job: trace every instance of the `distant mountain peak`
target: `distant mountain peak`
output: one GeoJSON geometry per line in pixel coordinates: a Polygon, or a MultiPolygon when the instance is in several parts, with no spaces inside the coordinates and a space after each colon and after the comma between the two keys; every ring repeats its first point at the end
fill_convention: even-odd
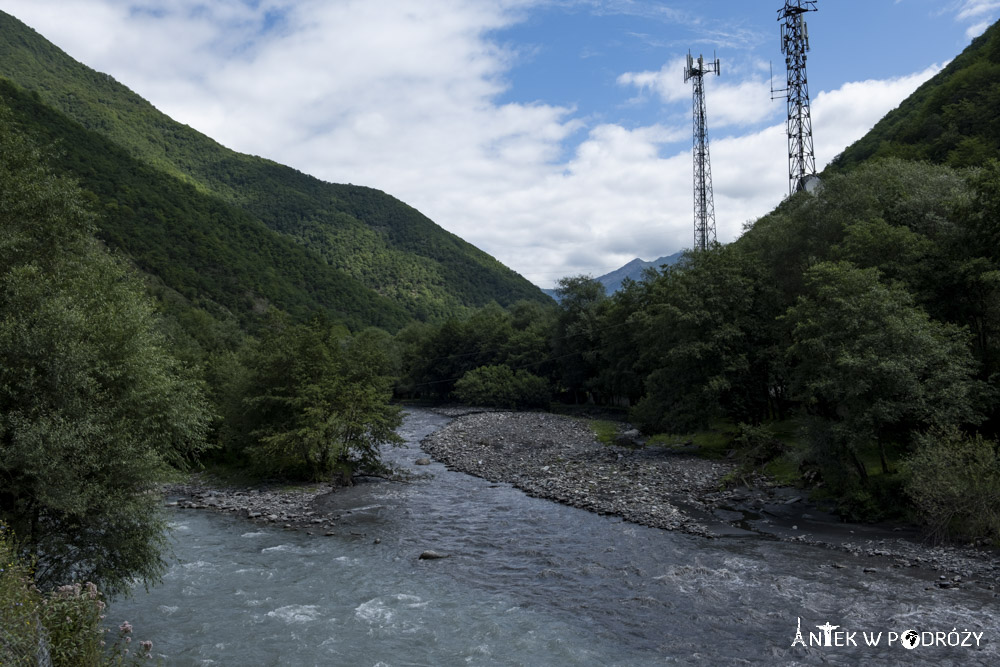
{"type": "MultiPolygon", "coordinates": [[[[683,255],[683,251],[662,257],[648,262],[637,257],[619,268],[594,279],[604,286],[606,294],[610,295],[620,290],[624,281],[628,279],[640,281],[645,271],[650,268],[658,269],[664,265],[672,265],[678,262],[683,255]]],[[[558,300],[557,288],[542,290],[548,295],[558,300]]]]}

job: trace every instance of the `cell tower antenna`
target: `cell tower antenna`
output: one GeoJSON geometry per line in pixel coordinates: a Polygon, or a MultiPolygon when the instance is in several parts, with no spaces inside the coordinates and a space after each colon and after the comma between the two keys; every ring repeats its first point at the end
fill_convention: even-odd
{"type": "Polygon", "coordinates": [[[684,73],[684,81],[693,80],[693,136],[694,190],[694,250],[703,250],[716,241],[716,231],[713,193],[707,129],[706,109],[704,89],[704,75],[712,73],[721,75],[720,62],[717,58],[712,62],[706,63],[700,54],[696,61],[689,52],[684,73]]]}
{"type": "Polygon", "coordinates": [[[772,90],[772,100],[784,96],[787,101],[787,123],[790,194],[803,190],[812,191],[818,183],[816,170],[806,64],[807,53],[810,49],[808,30],[804,17],[807,12],[817,11],[816,0],[786,0],[784,8],[778,11],[778,20],[783,23],[781,27],[781,50],[785,56],[787,72],[787,87],[782,90],[772,90]],[[785,93],[776,98],[774,93],[785,93]]]}

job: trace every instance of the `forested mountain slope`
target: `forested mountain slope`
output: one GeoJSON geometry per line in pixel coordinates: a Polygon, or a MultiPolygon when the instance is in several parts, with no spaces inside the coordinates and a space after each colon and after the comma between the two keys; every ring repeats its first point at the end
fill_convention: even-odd
{"type": "MultiPolygon", "coordinates": [[[[494,300],[503,305],[522,299],[547,300],[540,290],[487,254],[445,230],[413,208],[378,190],[361,186],[329,184],[272,161],[234,152],[187,126],[177,123],[109,76],[83,66],[15,18],[0,11],[0,76],[37,95],[36,99],[113,142],[136,161],[192,187],[186,190],[241,209],[247,224],[252,219],[304,247],[342,273],[397,304],[411,316],[425,320],[449,316],[468,306],[479,306],[494,300]]],[[[87,171],[82,154],[77,168],[87,171]]],[[[112,244],[122,240],[107,234],[112,244]]]]}
{"type": "Polygon", "coordinates": [[[842,172],[872,158],[895,157],[913,160],[925,160],[954,167],[978,166],[988,159],[1000,156],[1000,24],[994,24],[933,78],[924,84],[897,108],[888,114],[865,136],[847,149],[831,163],[827,171],[842,172]]]}
{"type": "Polygon", "coordinates": [[[10,113],[0,116],[0,127],[11,122],[45,145],[54,145],[53,166],[77,179],[82,187],[93,195],[94,208],[100,211],[101,240],[126,254],[137,267],[154,278],[152,282],[179,294],[189,302],[214,313],[220,306],[245,323],[252,313],[273,305],[299,318],[315,312],[326,312],[329,317],[354,327],[375,325],[390,329],[401,327],[410,317],[400,305],[372,291],[357,280],[330,267],[318,254],[271,230],[248,213],[136,159],[108,139],[79,125],[7,81],[0,80],[0,106],[10,113]]]}

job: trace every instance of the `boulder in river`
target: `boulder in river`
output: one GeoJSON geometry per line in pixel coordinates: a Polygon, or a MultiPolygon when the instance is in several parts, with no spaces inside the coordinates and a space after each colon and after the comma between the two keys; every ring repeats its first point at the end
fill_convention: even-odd
{"type": "Polygon", "coordinates": [[[430,560],[448,558],[449,554],[445,554],[431,550],[424,550],[419,556],[419,560],[430,560]]]}

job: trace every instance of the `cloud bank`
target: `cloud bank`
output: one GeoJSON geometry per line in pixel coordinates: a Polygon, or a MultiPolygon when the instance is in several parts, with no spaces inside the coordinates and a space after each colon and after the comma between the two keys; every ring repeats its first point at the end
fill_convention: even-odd
{"type": "MultiPolygon", "coordinates": [[[[665,107],[661,124],[632,127],[596,121],[567,106],[499,101],[510,88],[509,74],[520,54],[496,38],[497,32],[523,21],[541,0],[338,0],[213,0],[9,0],[0,5],[90,66],[110,73],[169,115],[242,152],[264,156],[327,180],[374,186],[400,198],[543,287],[551,286],[561,275],[605,273],[638,256],[649,260],[692,245],[690,86],[682,83],[682,52],[658,70],[617,73],[623,104],[653,95],[665,107]]],[[[719,241],[732,241],[746,221],[767,213],[787,193],[783,104],[771,101],[765,75],[754,71],[710,81],[708,89],[712,165],[719,241]]],[[[897,80],[852,82],[814,96],[813,111],[817,161],[824,164],[938,70],[933,68],[897,80]]],[[[967,2],[969,16],[979,16],[997,3],[967,2]]]]}

